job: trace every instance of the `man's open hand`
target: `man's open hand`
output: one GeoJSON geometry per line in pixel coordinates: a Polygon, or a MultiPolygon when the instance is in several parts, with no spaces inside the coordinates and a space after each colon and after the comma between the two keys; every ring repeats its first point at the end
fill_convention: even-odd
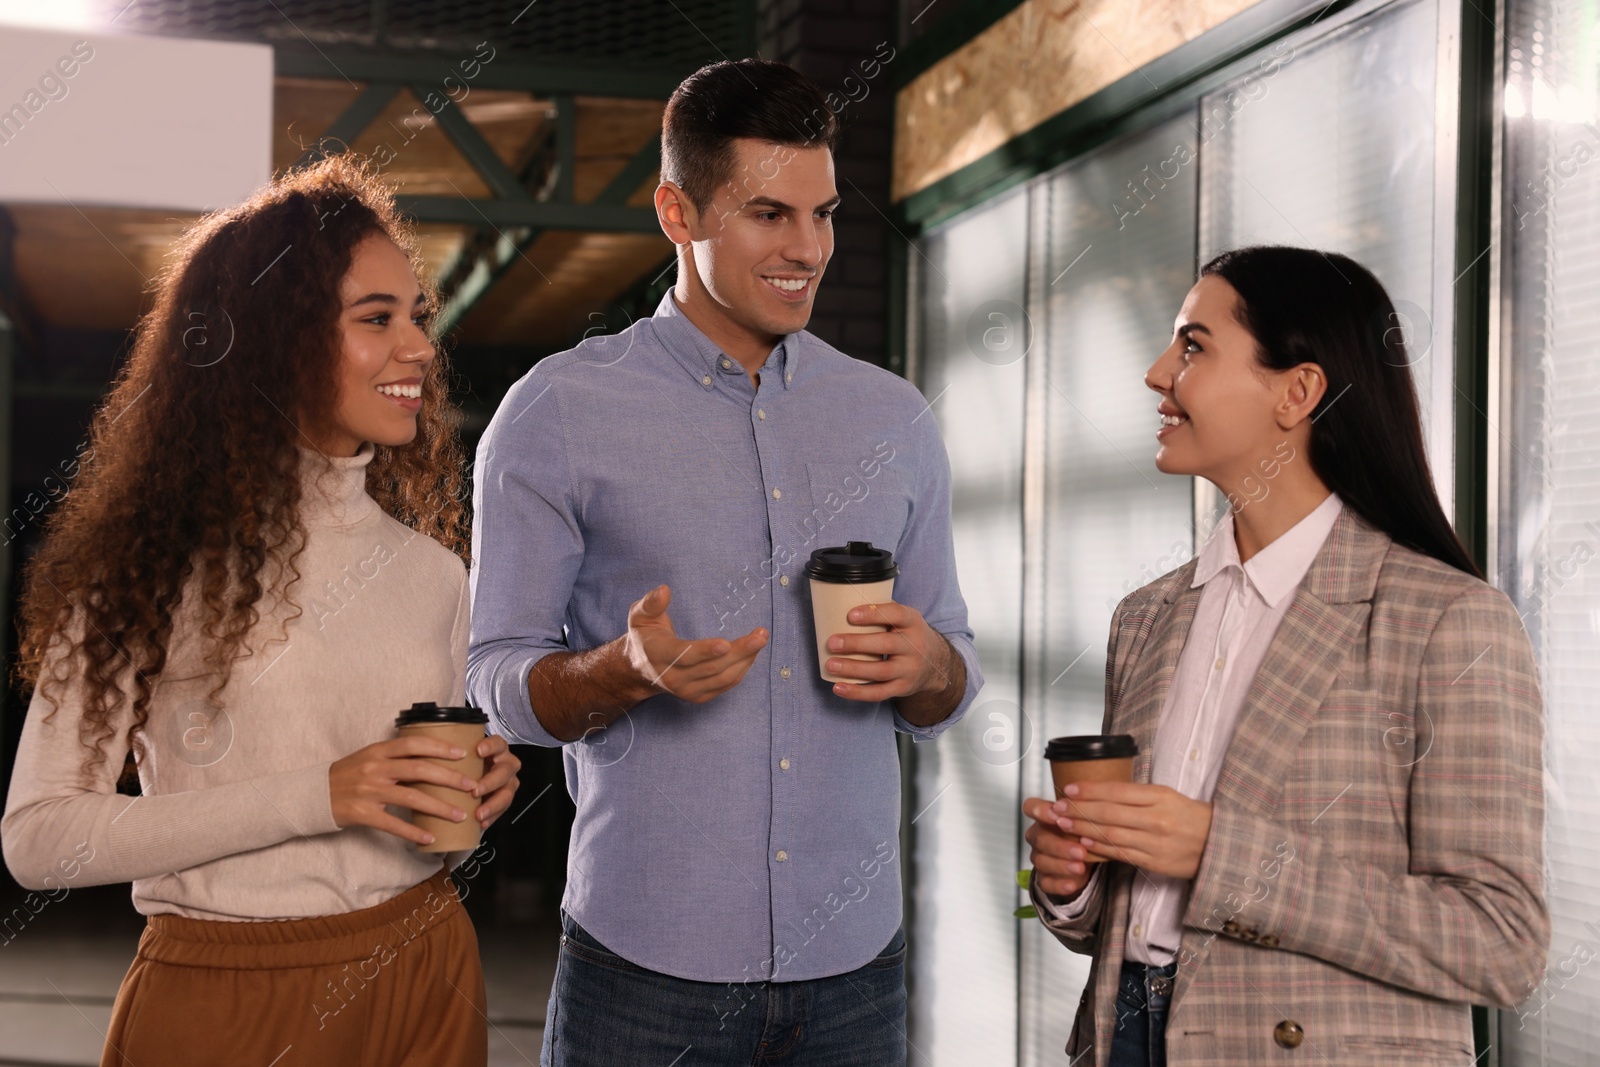
{"type": "Polygon", "coordinates": [[[768,632],[760,627],[734,640],[715,638],[688,640],[679,638],[667,611],[671,598],[670,587],[661,584],[630,607],[624,647],[629,665],[651,693],[666,693],[692,703],[705,703],[739,684],[768,640],[768,632]]]}

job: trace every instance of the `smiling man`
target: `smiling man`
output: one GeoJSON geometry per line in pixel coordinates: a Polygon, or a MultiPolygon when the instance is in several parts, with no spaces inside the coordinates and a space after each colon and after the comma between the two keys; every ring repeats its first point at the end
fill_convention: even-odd
{"type": "Polygon", "coordinates": [[[804,330],[833,248],[835,118],[814,85],[783,64],[745,60],[707,66],[679,86],[665,112],[657,217],[677,249],[677,281],[652,318],[546,359],[510,390],[478,450],[469,692],[510,738],[564,749],[567,786],[576,804],[559,965],[546,1019],[545,1065],[778,1063],[881,1066],[904,1063],[905,955],[898,860],[900,789],[895,730],[930,740],[957,720],[982,685],[951,550],[949,462],[920,392],[900,378],[846,356],[804,330]],[[872,657],[848,662],[851,684],[821,680],[805,567],[813,551],[854,541],[890,550],[900,567],[892,601],[852,608],[850,622],[888,630],[828,637],[828,652],[872,657]]]}

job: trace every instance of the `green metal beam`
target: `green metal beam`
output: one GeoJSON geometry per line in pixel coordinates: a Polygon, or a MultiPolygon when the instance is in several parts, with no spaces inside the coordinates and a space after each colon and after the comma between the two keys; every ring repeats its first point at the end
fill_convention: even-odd
{"type": "Polygon", "coordinates": [[[557,96],[557,126],[556,130],[557,154],[556,184],[553,199],[560,202],[571,203],[574,196],[574,173],[576,161],[577,118],[575,101],[571,95],[557,96]]]}
{"type": "MultiPolygon", "coordinates": [[[[476,263],[472,271],[450,297],[440,317],[441,332],[446,333],[460,323],[477,303],[504,275],[518,258],[522,257],[544,231],[535,227],[518,236],[503,234],[490,253],[476,263]]],[[[648,141],[607,185],[595,200],[595,205],[623,204],[660,165],[660,134],[648,141]]]]}
{"type": "Polygon", "coordinates": [[[654,233],[659,230],[654,209],[622,205],[558,203],[554,201],[477,200],[457,197],[426,195],[402,195],[397,198],[399,207],[420,221],[480,226],[487,225],[500,229],[515,226],[532,226],[545,229],[608,232],[654,233]]]}
{"type": "Polygon", "coordinates": [[[443,92],[445,76],[478,88],[521,90],[544,96],[565,94],[665,100],[693,68],[631,64],[572,64],[502,51],[485,60],[464,49],[459,56],[437,51],[381,51],[349,46],[316,47],[295,43],[274,44],[275,73],[279,76],[371,83],[428,84],[443,92]],[[469,79],[459,65],[470,60],[477,63],[477,72],[469,79]]]}
{"type": "MultiPolygon", "coordinates": [[[[1456,185],[1457,205],[1453,294],[1456,326],[1453,359],[1456,390],[1455,417],[1454,525],[1458,536],[1485,574],[1493,577],[1498,561],[1488,558],[1488,515],[1495,502],[1488,499],[1488,446],[1492,425],[1486,415],[1500,399],[1488,395],[1492,293],[1490,257],[1500,255],[1493,226],[1495,193],[1493,144],[1496,124],[1501,121],[1497,74],[1500,64],[1495,51],[1503,37],[1489,15],[1464,6],[1460,14],[1460,94],[1456,185]]],[[[1481,1054],[1488,1029],[1488,1009],[1473,1009],[1481,1054]]]]}
{"type": "Polygon", "coordinates": [[[661,137],[658,133],[645,144],[596,198],[596,203],[624,203],[660,166],[661,137]]]}
{"type": "MultiPolygon", "coordinates": [[[[477,128],[456,105],[454,101],[446,96],[446,103],[435,115],[441,127],[472,166],[498,198],[510,200],[526,200],[530,199],[520,179],[505,164],[477,128]]],[[[412,85],[412,91],[419,99],[424,99],[428,90],[424,86],[412,85]]]]}
{"type": "Polygon", "coordinates": [[[297,170],[315,163],[324,157],[323,142],[331,140],[349,146],[388,106],[400,89],[399,84],[375,83],[366,87],[329,125],[319,137],[316,143],[308,147],[291,169],[297,170]]]}

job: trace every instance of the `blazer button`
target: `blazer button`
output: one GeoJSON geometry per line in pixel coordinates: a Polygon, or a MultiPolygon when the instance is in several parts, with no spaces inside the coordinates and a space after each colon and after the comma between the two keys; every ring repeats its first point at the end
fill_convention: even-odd
{"type": "Polygon", "coordinates": [[[1281,1048],[1292,1049],[1299,1047],[1304,1039],[1304,1032],[1300,1024],[1293,1020],[1283,1020],[1278,1023],[1274,1030],[1274,1040],[1281,1048]]]}
{"type": "Polygon", "coordinates": [[[1255,942],[1258,936],[1256,931],[1252,929],[1244,929],[1239,934],[1240,939],[1247,942],[1255,942]]]}
{"type": "Polygon", "coordinates": [[[1238,936],[1242,929],[1236,921],[1230,920],[1225,922],[1222,928],[1223,932],[1231,936],[1238,936]]]}
{"type": "Polygon", "coordinates": [[[1270,948],[1276,948],[1279,944],[1279,940],[1273,935],[1269,934],[1260,936],[1257,941],[1260,946],[1270,948]]]}

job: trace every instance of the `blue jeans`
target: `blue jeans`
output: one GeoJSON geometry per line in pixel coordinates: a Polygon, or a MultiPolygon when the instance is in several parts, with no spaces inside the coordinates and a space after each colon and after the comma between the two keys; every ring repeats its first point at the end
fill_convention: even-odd
{"type": "Polygon", "coordinates": [[[1110,1067],[1166,1067],[1165,1034],[1176,962],[1159,968],[1132,961],[1123,961],[1116,1007],[1116,1023],[1111,1050],[1110,1067]]]}
{"type": "Polygon", "coordinates": [[[705,1067],[709,1065],[816,1067],[903,1067],[906,1061],[904,965],[907,945],[901,929],[875,959],[855,971],[822,979],[788,982],[714,983],[685,980],[645,969],[612,953],[563,911],[563,934],[541,1051],[541,1067],[705,1067]]]}

